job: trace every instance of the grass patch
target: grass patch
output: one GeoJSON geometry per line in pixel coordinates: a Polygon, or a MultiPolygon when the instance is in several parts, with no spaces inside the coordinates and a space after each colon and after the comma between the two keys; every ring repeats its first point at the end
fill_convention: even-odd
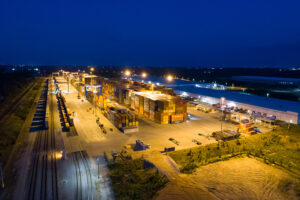
{"type": "Polygon", "coordinates": [[[167,181],[166,177],[159,173],[157,169],[151,168],[145,168],[144,159],[141,158],[139,159],[123,161],[119,161],[111,164],[109,164],[110,174],[116,199],[129,200],[133,199],[140,200],[152,199],[155,196],[156,192],[163,188],[167,181]]]}
{"type": "Polygon", "coordinates": [[[31,92],[27,94],[27,95],[15,111],[7,118],[0,123],[0,153],[1,161],[5,164],[16,141],[22,127],[34,101],[37,95],[41,92],[42,88],[42,79],[38,79],[37,82],[36,86],[33,88],[31,92]]]}
{"type": "Polygon", "coordinates": [[[194,169],[200,166],[215,162],[224,160],[241,155],[247,155],[261,158],[268,164],[274,164],[282,167],[293,173],[296,177],[300,178],[300,126],[296,125],[292,125],[289,130],[287,126],[283,126],[274,131],[262,134],[259,134],[248,137],[230,141],[222,142],[194,148],[172,152],[169,154],[181,168],[182,172],[189,173],[194,169]]]}
{"type": "MultiPolygon", "coordinates": [[[[197,167],[220,161],[228,160],[233,157],[244,156],[252,156],[258,158],[268,164],[273,166],[277,166],[284,169],[286,171],[293,177],[300,181],[300,125],[291,125],[289,129],[287,125],[284,125],[273,131],[267,133],[254,135],[252,136],[235,140],[217,143],[199,147],[171,152],[168,155],[172,157],[179,166],[182,173],[192,173],[197,167]]],[[[300,195],[299,191],[300,185],[298,185],[296,192],[300,195]]]]}

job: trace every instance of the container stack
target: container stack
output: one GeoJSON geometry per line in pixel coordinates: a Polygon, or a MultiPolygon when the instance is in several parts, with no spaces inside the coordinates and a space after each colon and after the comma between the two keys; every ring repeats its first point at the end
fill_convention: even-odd
{"type": "Polygon", "coordinates": [[[160,124],[178,123],[181,122],[186,121],[186,108],[187,104],[182,101],[180,97],[163,94],[157,91],[147,91],[145,92],[133,92],[134,103],[131,104],[135,111],[139,114],[143,115],[143,116],[152,120],[160,124]]]}
{"type": "Polygon", "coordinates": [[[136,129],[138,126],[138,120],[137,115],[134,114],[126,109],[110,106],[108,107],[107,108],[107,117],[118,129],[122,130],[131,128],[136,129]]]}

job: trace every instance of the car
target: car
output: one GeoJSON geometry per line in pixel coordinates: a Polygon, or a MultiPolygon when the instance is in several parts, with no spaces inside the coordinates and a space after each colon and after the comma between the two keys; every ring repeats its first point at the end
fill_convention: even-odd
{"type": "Polygon", "coordinates": [[[177,145],[179,145],[179,142],[173,138],[170,138],[168,139],[177,145]]]}
{"type": "Polygon", "coordinates": [[[113,131],[112,127],[111,129],[110,127],[110,131],[113,131]]]}
{"type": "Polygon", "coordinates": [[[103,130],[103,133],[106,134],[107,133],[106,130],[103,130]]]}
{"type": "Polygon", "coordinates": [[[200,145],[203,144],[199,141],[195,139],[194,139],[191,141],[197,144],[198,145],[200,145]]]}
{"type": "Polygon", "coordinates": [[[102,124],[100,124],[101,129],[103,127],[105,126],[102,124]]]}
{"type": "Polygon", "coordinates": [[[206,136],[202,133],[198,133],[199,136],[206,136]]]}

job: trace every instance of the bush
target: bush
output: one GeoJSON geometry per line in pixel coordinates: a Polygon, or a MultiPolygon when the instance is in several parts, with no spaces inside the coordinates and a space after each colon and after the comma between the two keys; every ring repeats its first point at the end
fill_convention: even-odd
{"type": "Polygon", "coordinates": [[[126,200],[135,199],[140,199],[144,200],[153,198],[157,191],[163,188],[167,181],[166,177],[160,174],[157,169],[149,168],[145,169],[144,159],[140,158],[141,159],[130,160],[124,161],[120,161],[109,165],[110,170],[110,174],[116,199],[122,199],[126,200]]]}

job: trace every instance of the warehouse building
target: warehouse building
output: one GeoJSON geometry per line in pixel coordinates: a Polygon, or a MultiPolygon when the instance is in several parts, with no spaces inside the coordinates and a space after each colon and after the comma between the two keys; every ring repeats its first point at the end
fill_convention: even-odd
{"type": "Polygon", "coordinates": [[[300,103],[296,102],[264,97],[252,95],[243,94],[224,90],[214,90],[202,88],[199,88],[183,86],[176,88],[179,90],[175,90],[176,94],[184,95],[196,98],[199,98],[201,102],[207,103],[211,105],[216,104],[221,104],[234,108],[239,108],[247,110],[249,114],[255,113],[260,115],[267,120],[272,119],[280,120],[289,123],[300,124],[300,120],[299,116],[300,112],[300,103]],[[221,101],[223,97],[223,102],[221,101]]]}

